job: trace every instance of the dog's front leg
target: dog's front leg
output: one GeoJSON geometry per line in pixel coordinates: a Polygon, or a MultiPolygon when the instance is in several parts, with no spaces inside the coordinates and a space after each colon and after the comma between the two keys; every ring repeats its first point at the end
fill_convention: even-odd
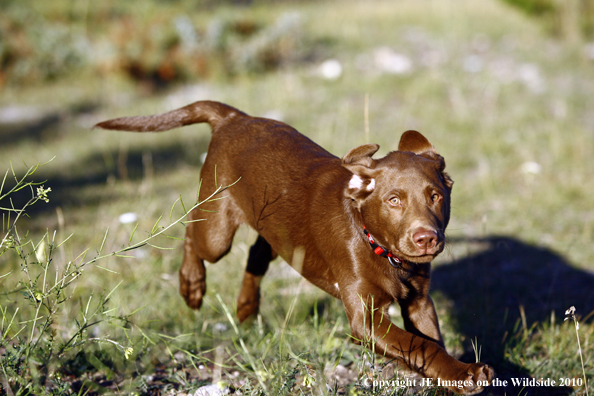
{"type": "Polygon", "coordinates": [[[429,339],[436,342],[440,347],[445,348],[442,336],[440,331],[436,313],[433,302],[429,295],[425,295],[418,298],[403,301],[399,301],[400,306],[405,328],[409,332],[429,339]]]}
{"type": "Polygon", "coordinates": [[[355,286],[350,288],[340,286],[342,290],[352,290],[356,292],[342,298],[351,327],[352,336],[368,348],[373,346],[376,353],[393,359],[398,359],[412,369],[427,377],[435,379],[440,378],[445,387],[455,392],[470,395],[479,393],[487,383],[491,381],[494,376],[493,369],[481,363],[463,363],[450,356],[439,344],[424,337],[405,331],[392,324],[385,312],[390,302],[388,296],[382,298],[381,291],[373,290],[374,294],[370,293],[369,288],[355,286]]]}

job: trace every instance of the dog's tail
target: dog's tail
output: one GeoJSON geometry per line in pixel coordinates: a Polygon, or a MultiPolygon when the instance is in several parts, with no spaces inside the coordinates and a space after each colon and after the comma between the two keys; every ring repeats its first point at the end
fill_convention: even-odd
{"type": "Polygon", "coordinates": [[[118,118],[101,122],[93,127],[114,130],[145,132],[153,132],[164,131],[196,123],[209,123],[214,130],[225,118],[237,115],[245,115],[245,113],[223,103],[211,101],[198,101],[184,107],[161,114],[155,115],[118,118]]]}

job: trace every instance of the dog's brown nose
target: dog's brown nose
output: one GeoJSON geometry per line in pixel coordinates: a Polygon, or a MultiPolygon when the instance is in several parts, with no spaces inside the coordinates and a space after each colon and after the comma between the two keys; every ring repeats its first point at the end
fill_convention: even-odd
{"type": "Polygon", "coordinates": [[[426,252],[436,247],[438,240],[438,236],[436,232],[422,228],[419,228],[413,235],[413,240],[420,250],[422,250],[426,252]]]}

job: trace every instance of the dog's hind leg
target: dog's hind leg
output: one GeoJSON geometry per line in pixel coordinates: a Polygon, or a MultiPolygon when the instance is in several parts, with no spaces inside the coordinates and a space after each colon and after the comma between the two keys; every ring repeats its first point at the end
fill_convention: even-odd
{"type": "Polygon", "coordinates": [[[249,253],[246,270],[244,276],[242,286],[237,303],[237,316],[240,323],[258,312],[260,296],[260,282],[268,268],[270,263],[277,255],[272,249],[270,245],[262,236],[258,236],[257,240],[251,248],[249,253]]]}
{"type": "Polygon", "coordinates": [[[190,220],[206,219],[206,221],[192,222],[187,225],[184,247],[184,253],[183,262],[179,273],[180,283],[180,293],[184,298],[188,306],[194,309],[200,309],[203,297],[206,291],[206,272],[204,260],[215,263],[229,252],[236,229],[237,231],[238,224],[226,216],[217,216],[217,213],[209,213],[194,209],[189,216],[190,220]]]}

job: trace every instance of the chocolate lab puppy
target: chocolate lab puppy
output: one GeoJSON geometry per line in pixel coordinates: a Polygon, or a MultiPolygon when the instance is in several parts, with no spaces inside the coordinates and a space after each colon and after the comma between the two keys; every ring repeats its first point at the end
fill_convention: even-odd
{"type": "Polygon", "coordinates": [[[458,393],[473,394],[480,392],[494,377],[493,368],[481,363],[462,363],[445,351],[433,303],[429,295],[430,263],[444,248],[444,232],[449,220],[452,179],[444,172],[445,162],[426,138],[417,131],[407,131],[402,136],[397,150],[380,159],[371,158],[380,147],[374,143],[353,148],[340,160],[288,125],[274,120],[253,117],[225,104],[209,101],[199,101],[179,109],[159,115],[121,118],[98,123],[99,128],[133,131],[163,131],[191,124],[208,122],[212,128],[212,137],[205,162],[201,171],[203,197],[209,196],[218,187],[240,181],[228,189],[226,198],[206,203],[189,214],[190,218],[207,220],[188,224],[185,238],[183,263],[180,272],[180,291],[189,306],[198,310],[206,289],[204,260],[214,264],[229,252],[235,232],[241,223],[248,224],[260,234],[250,251],[237,306],[238,319],[243,321],[258,311],[260,282],[271,260],[279,255],[313,284],[342,301],[350,324],[352,337],[369,346],[374,342],[376,352],[389,358],[399,360],[424,376],[440,380],[441,384],[458,393]],[[388,318],[387,309],[395,300],[401,307],[405,330],[395,327],[388,318]]]}

